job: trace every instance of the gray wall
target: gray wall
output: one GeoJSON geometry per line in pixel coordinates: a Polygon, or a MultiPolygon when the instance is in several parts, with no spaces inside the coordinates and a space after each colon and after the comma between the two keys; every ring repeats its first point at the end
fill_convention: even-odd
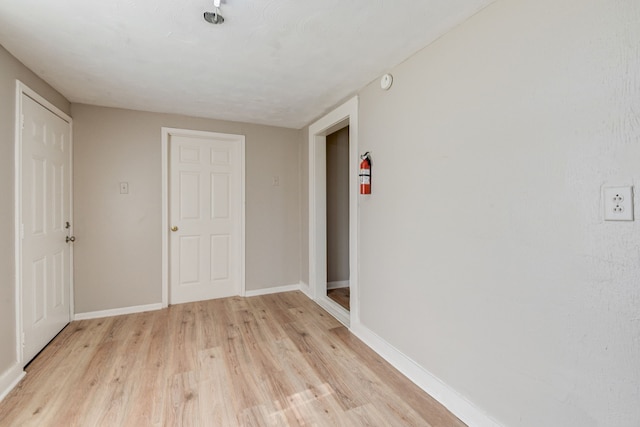
{"type": "Polygon", "coordinates": [[[0,46],[0,201],[0,233],[3,237],[0,241],[0,344],[0,376],[14,365],[16,361],[15,353],[16,347],[15,300],[15,292],[14,221],[14,190],[15,182],[14,177],[15,115],[16,79],[18,79],[66,113],[70,110],[69,102],[58,92],[39,78],[0,46]]]}
{"type": "Polygon", "coordinates": [[[76,242],[75,247],[75,306],[78,313],[156,303],[161,300],[161,127],[170,127],[246,135],[246,289],[251,290],[299,283],[300,271],[299,159],[300,131],[281,128],[188,117],[73,104],[74,130],[74,209],[76,242]],[[129,182],[129,194],[125,196],[119,194],[119,181],[129,182]],[[280,187],[272,186],[272,176],[280,176],[280,187]]]}
{"type": "MultiPolygon", "coordinates": [[[[640,4],[634,0],[564,0],[503,0],[495,3],[396,68],[393,87],[385,93],[375,80],[360,93],[360,152],[372,151],[375,168],[373,195],[360,203],[360,306],[362,323],[506,426],[605,426],[628,427],[640,425],[640,222],[603,222],[601,186],[640,183],[640,4]]],[[[640,204],[636,196],[636,218],[640,217],[640,204]]]]}
{"type": "Polygon", "coordinates": [[[326,192],[327,224],[327,282],[349,281],[349,271],[349,126],[331,134],[326,136],[326,165],[327,173],[326,192]]]}

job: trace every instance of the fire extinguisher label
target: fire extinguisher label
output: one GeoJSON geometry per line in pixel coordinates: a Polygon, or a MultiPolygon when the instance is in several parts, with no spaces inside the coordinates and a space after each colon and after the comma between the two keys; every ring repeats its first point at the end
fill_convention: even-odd
{"type": "Polygon", "coordinates": [[[364,184],[366,185],[370,184],[371,180],[370,179],[371,170],[369,169],[360,169],[360,184],[364,184]]]}
{"type": "Polygon", "coordinates": [[[361,156],[362,161],[360,164],[360,172],[359,176],[360,180],[360,194],[366,195],[371,194],[371,162],[369,156],[369,152],[368,152],[361,156]]]}

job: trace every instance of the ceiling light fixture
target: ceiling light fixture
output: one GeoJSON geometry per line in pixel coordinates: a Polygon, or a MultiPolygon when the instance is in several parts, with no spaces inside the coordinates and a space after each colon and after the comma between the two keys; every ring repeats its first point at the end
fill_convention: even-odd
{"type": "Polygon", "coordinates": [[[221,0],[214,0],[215,11],[213,12],[204,12],[204,20],[212,24],[220,24],[224,23],[224,18],[220,13],[220,4],[221,0]]]}

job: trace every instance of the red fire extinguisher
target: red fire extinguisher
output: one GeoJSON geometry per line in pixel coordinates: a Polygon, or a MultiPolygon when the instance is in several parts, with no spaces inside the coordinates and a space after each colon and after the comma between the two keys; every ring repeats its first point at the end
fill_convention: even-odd
{"type": "Polygon", "coordinates": [[[359,175],[360,179],[360,195],[366,195],[371,194],[371,159],[368,151],[365,154],[361,156],[360,171],[359,175]]]}

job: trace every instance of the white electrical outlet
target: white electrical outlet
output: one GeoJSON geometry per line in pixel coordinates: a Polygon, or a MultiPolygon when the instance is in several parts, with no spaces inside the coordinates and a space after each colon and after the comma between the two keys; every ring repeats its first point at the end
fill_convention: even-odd
{"type": "Polygon", "coordinates": [[[634,221],[633,208],[633,187],[629,186],[625,187],[607,187],[603,188],[604,212],[604,217],[605,221],[634,221]]]}
{"type": "Polygon", "coordinates": [[[121,182],[119,183],[120,187],[120,194],[128,194],[129,192],[129,186],[128,182],[121,182]]]}

